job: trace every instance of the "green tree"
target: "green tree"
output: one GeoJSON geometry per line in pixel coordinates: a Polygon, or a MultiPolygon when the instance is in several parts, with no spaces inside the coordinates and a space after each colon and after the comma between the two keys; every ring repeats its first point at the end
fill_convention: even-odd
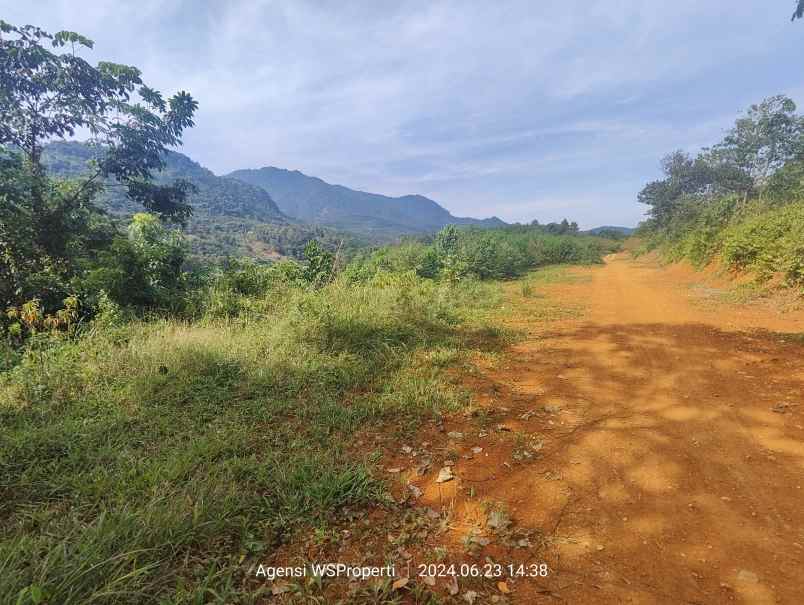
{"type": "Polygon", "coordinates": [[[192,210],[186,201],[190,185],[182,180],[168,185],[154,184],[152,174],[165,166],[163,157],[167,147],[180,145],[183,130],[193,125],[193,117],[197,104],[188,93],[182,91],[165,100],[159,92],[143,84],[139,70],[134,67],[107,62],[92,66],[77,53],[83,48],[92,49],[93,42],[79,33],[64,31],[52,34],[32,25],[18,27],[0,20],[0,145],[10,145],[23,151],[35,178],[32,182],[32,200],[35,206],[41,204],[43,193],[41,156],[43,144],[51,139],[74,135],[77,129],[86,129],[98,151],[95,170],[76,191],[76,197],[100,179],[112,178],[126,188],[129,197],[164,218],[184,222],[192,210]],[[63,54],[48,50],[47,43],[54,49],[68,49],[63,54]]]}
{"type": "Polygon", "coordinates": [[[440,257],[444,257],[453,256],[457,254],[460,235],[459,231],[455,225],[447,225],[438,232],[435,239],[434,246],[436,251],[440,257]]]}
{"type": "Polygon", "coordinates": [[[415,269],[417,274],[421,277],[433,279],[437,277],[441,269],[441,261],[435,249],[431,247],[427,247],[415,269]]]}
{"type": "Polygon", "coordinates": [[[60,181],[34,176],[19,154],[11,153],[0,148],[0,310],[39,298],[47,312],[53,312],[71,292],[70,280],[86,264],[94,259],[98,251],[109,246],[114,236],[114,228],[108,218],[97,211],[90,203],[98,185],[85,187],[79,192],[79,184],[72,181],[60,181]],[[34,200],[34,190],[39,198],[34,200]]]}
{"type": "Polygon", "coordinates": [[[799,200],[804,200],[804,159],[790,162],[780,169],[770,177],[766,190],[768,198],[774,202],[783,203],[799,200]]]}
{"type": "Polygon", "coordinates": [[[666,226],[678,211],[689,206],[686,202],[701,203],[718,195],[733,193],[741,193],[746,197],[753,188],[753,179],[730,155],[721,150],[716,151],[708,150],[694,158],[685,152],[678,150],[662,158],[661,165],[665,178],[648,183],[638,194],[638,201],[651,207],[648,214],[657,226],[666,226]]]}
{"type": "Polygon", "coordinates": [[[736,167],[752,177],[755,187],[764,188],[770,175],[802,152],[804,139],[804,118],[796,114],[796,104],[789,98],[783,95],[777,95],[751,106],[745,115],[737,120],[734,127],[729,131],[723,141],[712,149],[712,153],[723,161],[736,167]]]}
{"type": "Polygon", "coordinates": [[[335,258],[333,254],[325,249],[315,240],[310,240],[306,245],[304,249],[304,255],[307,262],[304,273],[304,279],[308,282],[316,286],[320,286],[332,280],[335,269],[335,258]]]}

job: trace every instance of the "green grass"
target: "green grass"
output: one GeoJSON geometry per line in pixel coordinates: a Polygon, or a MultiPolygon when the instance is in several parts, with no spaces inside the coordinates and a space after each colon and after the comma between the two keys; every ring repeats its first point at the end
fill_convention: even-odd
{"type": "MultiPolygon", "coordinates": [[[[529,320],[537,322],[548,322],[581,317],[585,310],[584,306],[573,300],[558,300],[554,297],[544,296],[544,286],[559,284],[568,284],[587,283],[592,280],[592,275],[574,273],[569,266],[551,265],[532,271],[520,280],[517,293],[524,299],[521,306],[522,311],[529,320]]],[[[495,316],[500,320],[504,319],[504,314],[495,316]]]]}
{"type": "Polygon", "coordinates": [[[386,498],[384,484],[373,475],[375,452],[355,450],[355,435],[383,427],[406,435],[424,418],[463,406],[468,397],[445,378],[443,369],[457,362],[469,349],[500,346],[496,330],[483,330],[471,319],[477,306],[499,301],[498,286],[466,282],[450,285],[403,274],[379,274],[364,284],[338,281],[319,290],[279,285],[235,317],[204,317],[192,322],[160,320],[105,323],[103,318],[77,341],[42,342],[27,351],[21,363],[0,375],[0,603],[249,603],[260,598],[243,580],[250,560],[270,552],[301,526],[324,522],[343,506],[359,506],[386,498]]]}
{"type": "Polygon", "coordinates": [[[574,273],[569,266],[552,265],[537,269],[528,274],[525,281],[532,286],[536,286],[561,283],[587,283],[591,281],[591,275],[574,273]]]}

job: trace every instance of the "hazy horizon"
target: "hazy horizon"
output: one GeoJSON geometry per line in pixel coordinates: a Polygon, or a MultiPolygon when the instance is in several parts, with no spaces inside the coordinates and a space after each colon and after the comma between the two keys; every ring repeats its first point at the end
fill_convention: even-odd
{"type": "Polygon", "coordinates": [[[78,11],[74,2],[45,0],[32,7],[2,2],[2,18],[17,25],[32,23],[52,32],[63,29],[75,30],[95,40],[95,51],[81,53],[91,62],[109,60],[138,66],[146,82],[166,93],[187,89],[200,103],[195,125],[180,151],[219,175],[237,169],[270,166],[293,170],[354,189],[392,196],[419,194],[433,199],[456,215],[482,218],[495,215],[509,222],[577,220],[583,229],[604,224],[634,226],[643,214],[635,196],[644,183],[658,176],[660,156],[677,148],[693,151],[717,141],[743,110],[765,97],[782,93],[804,103],[804,85],[793,63],[804,47],[804,23],[790,23],[791,2],[694,2],[579,1],[488,5],[455,3],[353,3],[335,8],[315,3],[142,1],[126,7],[109,0],[87,0],[78,11]]]}

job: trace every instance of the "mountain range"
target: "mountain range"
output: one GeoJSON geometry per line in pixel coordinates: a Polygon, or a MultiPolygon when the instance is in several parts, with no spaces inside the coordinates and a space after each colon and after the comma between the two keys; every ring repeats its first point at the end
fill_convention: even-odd
{"type": "Polygon", "coordinates": [[[613,234],[618,234],[623,237],[631,235],[635,232],[635,228],[619,226],[614,226],[606,225],[593,228],[583,232],[590,235],[613,234]]]}
{"type": "MultiPolygon", "coordinates": [[[[165,155],[165,169],[156,175],[158,181],[169,182],[181,177],[193,183],[197,189],[190,199],[195,214],[206,214],[212,216],[225,216],[254,219],[265,222],[288,222],[288,217],[282,213],[268,192],[261,188],[239,180],[218,176],[183,154],[171,151],[165,155]]],[[[46,146],[43,155],[43,160],[49,171],[60,176],[74,177],[88,172],[88,161],[96,157],[97,149],[78,142],[55,142],[46,146]]],[[[107,187],[104,200],[110,210],[119,213],[128,213],[139,210],[137,206],[125,197],[122,191],[107,187]]]]}
{"type": "MultiPolygon", "coordinates": [[[[171,151],[165,155],[165,169],[157,175],[157,181],[168,182],[181,178],[190,181],[197,189],[189,198],[194,210],[186,232],[194,255],[209,258],[243,255],[266,259],[282,256],[298,256],[308,239],[315,238],[332,247],[390,242],[404,235],[417,235],[435,232],[448,224],[487,226],[492,227],[506,224],[497,218],[483,220],[455,217],[434,201],[417,194],[394,198],[333,185],[299,172],[267,167],[257,170],[239,170],[224,176],[218,176],[183,154],[171,151]]],[[[63,177],[75,177],[90,171],[89,162],[97,155],[97,149],[80,142],[52,142],[44,148],[43,161],[52,174],[63,177]]],[[[99,200],[111,214],[123,217],[142,210],[125,196],[121,188],[109,186],[99,200]]]]}
{"type": "Polygon", "coordinates": [[[354,190],[344,186],[330,184],[319,178],[292,171],[274,167],[265,167],[258,169],[237,170],[225,176],[262,188],[268,192],[284,214],[310,224],[323,225],[368,235],[396,235],[434,232],[449,224],[489,227],[504,226],[504,222],[497,218],[479,219],[454,216],[433,200],[420,195],[409,195],[394,197],[354,190]]]}

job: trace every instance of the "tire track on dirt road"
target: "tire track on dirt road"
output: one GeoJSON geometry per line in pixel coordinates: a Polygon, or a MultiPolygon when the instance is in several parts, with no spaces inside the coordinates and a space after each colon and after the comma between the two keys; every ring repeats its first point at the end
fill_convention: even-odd
{"type": "MultiPolygon", "coordinates": [[[[500,503],[518,525],[540,532],[545,538],[539,556],[555,570],[549,578],[511,580],[513,602],[630,603],[804,603],[804,416],[804,345],[780,338],[778,332],[804,332],[801,314],[779,315],[767,310],[726,304],[695,305],[681,279],[695,278],[678,270],[615,254],[601,267],[573,269],[576,280],[545,287],[550,300],[578,301],[586,307],[584,315],[544,324],[529,317],[528,302],[514,304],[509,324],[529,332],[529,336],[514,346],[504,366],[486,368],[481,378],[467,378],[482,404],[493,411],[496,427],[482,438],[473,419],[448,419],[445,430],[467,435],[453,446],[464,454],[482,445],[483,455],[463,457],[455,466],[456,481],[441,485],[426,484],[423,501],[443,506],[446,500],[454,511],[453,538],[455,545],[478,518],[477,502],[500,503]],[[494,480],[479,483],[461,482],[461,477],[488,476],[494,480]]],[[[496,559],[524,555],[496,550],[496,559]]]]}

